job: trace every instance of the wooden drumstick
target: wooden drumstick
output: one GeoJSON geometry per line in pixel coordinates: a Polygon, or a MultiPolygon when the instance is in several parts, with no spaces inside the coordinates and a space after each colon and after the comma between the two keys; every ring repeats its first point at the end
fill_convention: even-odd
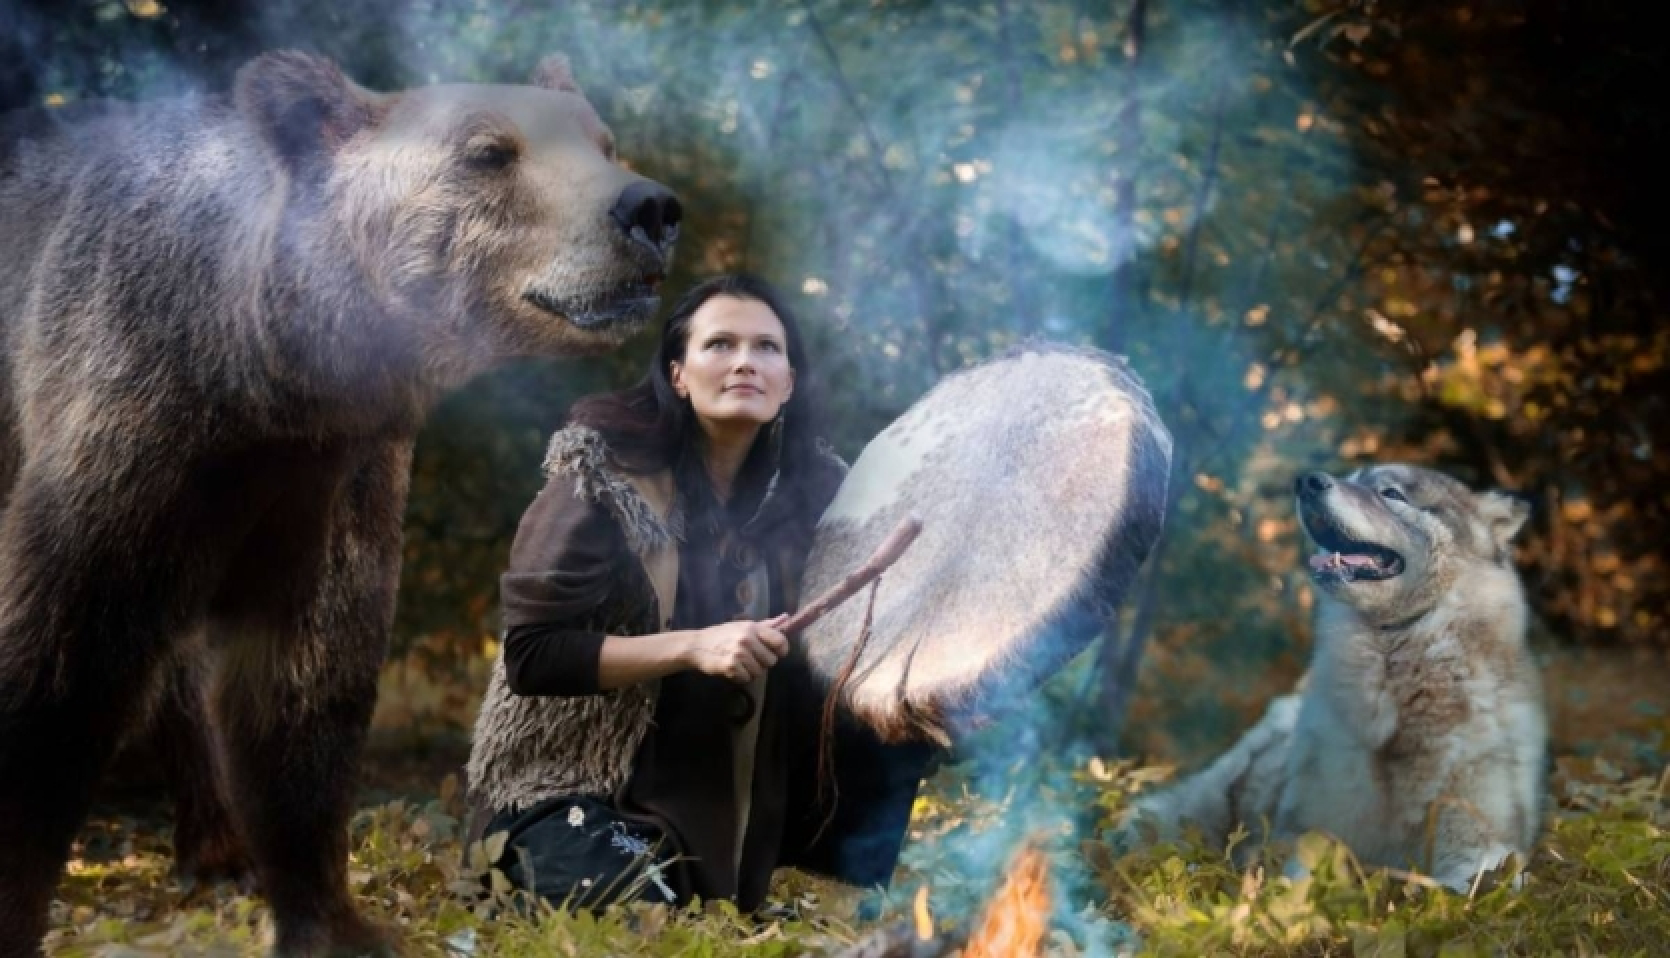
{"type": "Polygon", "coordinates": [[[802,631],[871,582],[899,559],[921,533],[922,521],[912,514],[902,519],[895,528],[865,563],[847,575],[844,579],[788,618],[778,629],[786,636],[792,636],[802,631]]]}

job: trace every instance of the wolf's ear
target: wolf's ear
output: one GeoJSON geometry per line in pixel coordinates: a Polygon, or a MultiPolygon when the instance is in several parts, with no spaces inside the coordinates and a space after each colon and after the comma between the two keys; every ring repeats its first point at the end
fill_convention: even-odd
{"type": "Polygon", "coordinates": [[[330,157],[349,138],[374,121],[373,96],[355,85],[329,59],[294,51],[278,51],[258,56],[239,70],[234,85],[234,101],[260,134],[268,149],[292,172],[313,168],[330,157]]]}
{"type": "Polygon", "coordinates": [[[543,58],[534,70],[530,78],[531,85],[555,91],[584,95],[573,75],[569,59],[565,54],[553,53],[543,58]]]}
{"type": "Polygon", "coordinates": [[[1499,551],[1504,551],[1523,526],[1531,514],[1530,502],[1520,495],[1502,490],[1491,490],[1478,495],[1477,500],[1480,514],[1490,531],[1493,542],[1499,551]]]}

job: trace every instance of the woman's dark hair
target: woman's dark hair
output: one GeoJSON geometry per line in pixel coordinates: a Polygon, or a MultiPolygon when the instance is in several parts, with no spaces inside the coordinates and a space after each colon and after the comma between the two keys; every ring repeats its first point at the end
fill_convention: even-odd
{"type": "MultiPolygon", "coordinates": [[[[746,274],[725,274],[702,281],[683,295],[664,322],[660,341],[646,376],[637,384],[624,390],[588,396],[575,403],[569,421],[593,428],[602,436],[617,466],[631,473],[648,474],[687,463],[701,435],[691,406],[674,392],[670,377],[670,363],[684,360],[693,314],[711,298],[724,295],[756,301],[770,308],[784,327],[788,360],[796,375],[796,387],[780,412],[781,444],[777,466],[786,475],[801,474],[818,454],[817,445],[822,425],[815,393],[815,383],[797,321],[774,288],[762,279],[746,274]]],[[[771,439],[771,428],[764,428],[743,471],[753,473],[771,439]]]]}

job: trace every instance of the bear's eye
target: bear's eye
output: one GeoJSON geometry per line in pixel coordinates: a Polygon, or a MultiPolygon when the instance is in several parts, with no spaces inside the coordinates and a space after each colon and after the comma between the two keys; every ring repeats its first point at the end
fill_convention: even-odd
{"type": "Polygon", "coordinates": [[[1380,490],[1380,494],[1385,498],[1389,500],[1401,502],[1407,504],[1409,501],[1403,492],[1393,487],[1386,487],[1380,490]]]}
{"type": "Polygon", "coordinates": [[[473,168],[486,172],[500,171],[511,165],[519,155],[517,144],[509,138],[497,135],[485,135],[472,138],[466,145],[465,154],[466,163],[473,168]]]}

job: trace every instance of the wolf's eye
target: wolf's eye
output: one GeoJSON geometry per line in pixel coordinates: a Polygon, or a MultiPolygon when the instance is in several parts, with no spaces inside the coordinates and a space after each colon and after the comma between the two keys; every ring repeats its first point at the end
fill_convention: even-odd
{"type": "Polygon", "coordinates": [[[1399,490],[1393,487],[1386,487],[1379,492],[1384,498],[1408,504],[1408,500],[1404,494],[1399,490]]]}

